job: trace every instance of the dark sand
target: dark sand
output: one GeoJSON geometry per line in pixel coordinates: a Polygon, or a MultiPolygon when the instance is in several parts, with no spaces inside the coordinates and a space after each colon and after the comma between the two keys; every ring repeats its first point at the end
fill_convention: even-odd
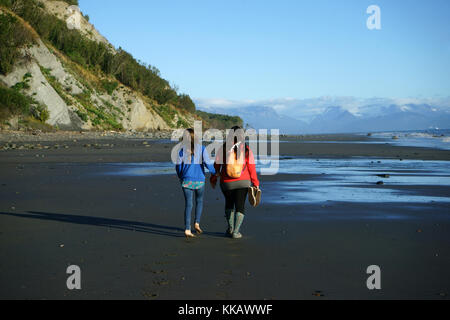
{"type": "MultiPolygon", "coordinates": [[[[151,147],[145,147],[142,140],[128,140],[114,139],[100,144],[114,143],[114,147],[91,148],[82,146],[96,141],[47,142],[41,140],[41,145],[68,145],[69,149],[0,150],[0,299],[277,299],[449,299],[450,292],[450,205],[446,203],[419,204],[411,203],[343,203],[276,205],[264,203],[256,209],[248,209],[243,228],[244,239],[235,241],[224,237],[223,202],[221,192],[207,188],[202,224],[205,234],[194,240],[186,240],[183,235],[183,197],[175,175],[143,177],[99,175],[108,162],[168,161],[171,145],[149,141],[151,147]],[[82,273],[82,290],[70,292],[66,287],[66,267],[73,264],[80,266],[82,273]],[[382,273],[382,290],[369,291],[366,286],[366,268],[372,264],[380,265],[382,273]],[[312,294],[319,290],[324,296],[318,297],[312,294]],[[390,215],[398,217],[394,219],[382,218],[390,215]]],[[[281,145],[281,154],[286,156],[325,157],[369,156],[410,159],[450,160],[450,152],[421,148],[397,147],[381,144],[357,144],[349,142],[344,144],[304,143],[285,143],[281,145]]],[[[430,194],[448,194],[448,188],[412,186],[402,189],[430,194]]],[[[261,177],[262,186],[269,181],[302,179],[302,175],[279,175],[271,177],[261,177]]]]}

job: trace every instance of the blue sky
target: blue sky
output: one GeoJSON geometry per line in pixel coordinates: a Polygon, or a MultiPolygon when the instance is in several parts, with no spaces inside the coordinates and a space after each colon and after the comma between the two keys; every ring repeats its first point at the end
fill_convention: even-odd
{"type": "Polygon", "coordinates": [[[258,100],[282,98],[303,99],[324,96],[386,97],[395,98],[450,96],[450,0],[415,1],[411,0],[342,0],[278,1],[248,0],[194,0],[151,1],[147,0],[80,0],[80,7],[99,31],[116,47],[121,46],[136,58],[159,68],[163,77],[194,98],[216,98],[236,100],[258,100]],[[367,30],[367,7],[374,4],[381,8],[381,30],[367,30]]]}

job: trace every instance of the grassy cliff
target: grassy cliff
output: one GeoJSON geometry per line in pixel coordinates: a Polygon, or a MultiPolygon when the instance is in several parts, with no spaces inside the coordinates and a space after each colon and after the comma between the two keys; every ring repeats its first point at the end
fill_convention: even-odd
{"type": "MultiPolygon", "coordinates": [[[[65,128],[107,130],[159,130],[192,126],[194,120],[203,120],[207,126],[222,128],[243,122],[238,118],[197,112],[195,105],[188,94],[180,93],[162,78],[157,68],[137,61],[132,55],[121,48],[116,49],[98,34],[85,16],[81,16],[83,28],[70,30],[65,20],[69,5],[77,5],[77,1],[23,0],[0,0],[0,81],[4,84],[0,96],[1,104],[0,121],[6,122],[11,114],[10,106],[6,107],[8,96],[6,89],[14,90],[14,94],[19,94],[29,98],[49,113],[49,117],[37,117],[44,123],[65,128]],[[42,93],[42,86],[47,86],[46,92],[42,93]]],[[[19,110],[33,109],[31,103],[30,106],[19,110]]],[[[28,113],[24,111],[24,117],[29,117],[28,113]]]]}

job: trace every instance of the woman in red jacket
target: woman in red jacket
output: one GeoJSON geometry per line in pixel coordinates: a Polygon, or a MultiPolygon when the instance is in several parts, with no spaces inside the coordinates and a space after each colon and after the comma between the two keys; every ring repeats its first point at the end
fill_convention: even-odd
{"type": "Polygon", "coordinates": [[[259,188],[259,181],[257,177],[253,152],[243,141],[243,135],[239,142],[235,132],[243,129],[237,126],[231,129],[227,140],[234,139],[231,143],[225,143],[222,149],[220,149],[216,157],[216,161],[214,165],[216,171],[216,175],[211,177],[211,182],[214,187],[220,175],[220,183],[221,189],[225,197],[225,215],[228,225],[227,235],[235,239],[242,238],[242,234],[240,232],[240,228],[243,222],[245,215],[245,204],[248,192],[248,188],[252,185],[259,188]],[[243,156],[242,171],[239,177],[230,177],[227,173],[227,162],[232,151],[237,160],[238,148],[243,156]],[[226,150],[228,146],[230,150],[226,150]]]}

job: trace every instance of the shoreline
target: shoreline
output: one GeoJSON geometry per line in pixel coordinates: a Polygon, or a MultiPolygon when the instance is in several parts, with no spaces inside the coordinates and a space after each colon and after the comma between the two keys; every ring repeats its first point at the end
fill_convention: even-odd
{"type": "MultiPolygon", "coordinates": [[[[44,132],[37,130],[28,131],[6,130],[0,130],[0,146],[5,143],[36,142],[58,142],[71,141],[75,139],[82,140],[102,140],[117,139],[124,140],[141,139],[164,140],[170,140],[172,135],[173,130],[161,131],[137,132],[98,131],[66,131],[44,132]]],[[[382,139],[374,138],[358,134],[305,134],[291,135],[279,134],[280,141],[290,142],[313,141],[344,141],[351,142],[359,141],[363,142],[378,141],[382,141],[382,139]]]]}
{"type": "MultiPolygon", "coordinates": [[[[101,163],[138,162],[170,162],[170,152],[176,142],[170,142],[166,137],[157,138],[152,134],[142,134],[127,136],[112,134],[83,134],[77,133],[68,135],[63,134],[51,135],[27,135],[25,141],[21,135],[14,138],[0,134],[0,163],[42,162],[89,163],[97,162],[101,163]]],[[[328,158],[373,157],[389,159],[408,160],[435,160],[450,161],[450,150],[419,147],[400,146],[386,142],[381,144],[378,140],[373,143],[369,140],[350,141],[350,136],[335,135],[326,137],[321,135],[322,141],[316,136],[310,138],[317,140],[279,142],[279,153],[280,157],[328,158]],[[330,138],[336,140],[336,142],[330,142],[330,138]]],[[[267,149],[270,155],[270,143],[267,149]]]]}
{"type": "Polygon", "coordinates": [[[71,141],[75,139],[82,140],[91,140],[128,139],[153,139],[157,140],[162,139],[170,139],[172,131],[127,132],[105,131],[66,131],[44,132],[38,130],[30,131],[2,130],[0,132],[0,144],[15,142],[17,143],[22,142],[58,142],[71,141]]]}

